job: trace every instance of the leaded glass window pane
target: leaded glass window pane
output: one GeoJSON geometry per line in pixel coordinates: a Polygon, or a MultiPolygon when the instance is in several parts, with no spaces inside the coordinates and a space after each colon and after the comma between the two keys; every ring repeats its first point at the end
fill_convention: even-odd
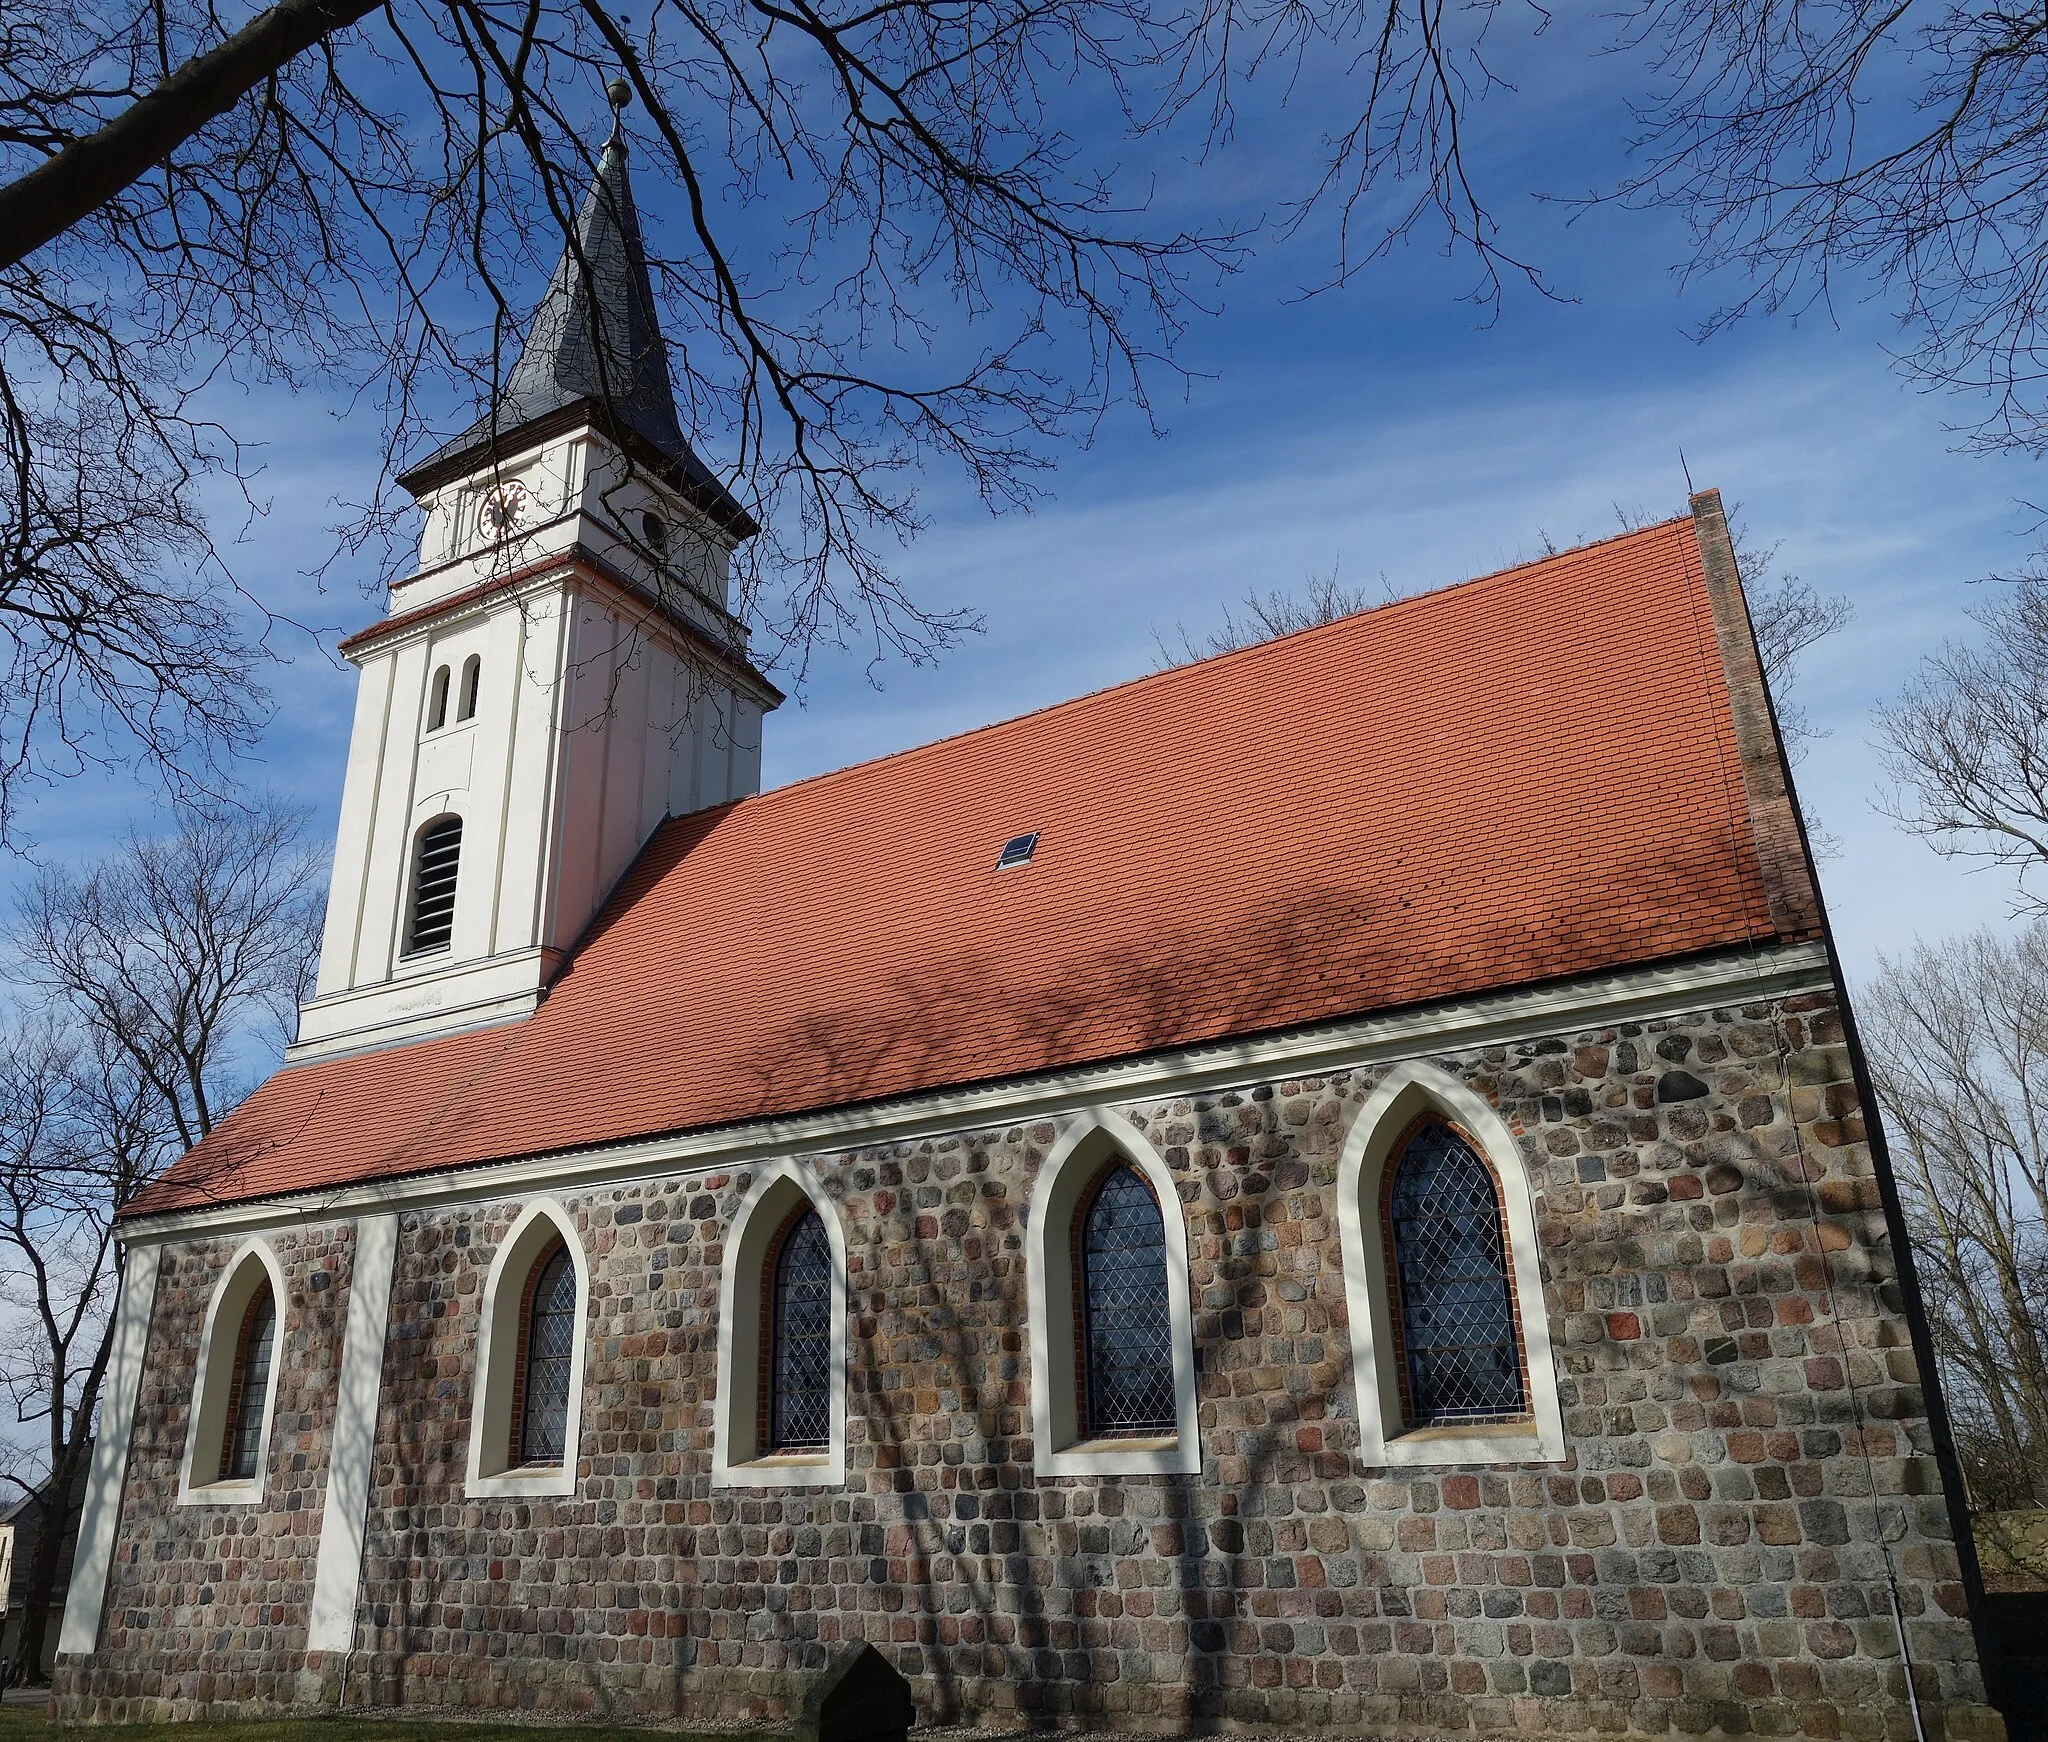
{"type": "Polygon", "coordinates": [[[566,1247],[558,1246],[543,1266],[533,1286],[526,1329],[526,1356],[518,1460],[521,1465],[559,1465],[564,1461],[576,1315],[576,1282],[573,1264],[566,1247]]]}
{"type": "Polygon", "coordinates": [[[824,1449],[829,1444],[831,1397],[831,1253],[826,1230],[817,1211],[806,1211],[789,1230],[776,1257],[772,1297],[769,1431],[767,1451],[776,1452],[824,1449]]]}
{"type": "Polygon", "coordinates": [[[1518,1417],[1527,1408],[1502,1233],[1501,1208],[1490,1169],[1450,1126],[1431,1122],[1412,1138],[1401,1157],[1390,1195],[1389,1207],[1412,1426],[1518,1417]]]}
{"type": "Polygon", "coordinates": [[[261,1462],[263,1421],[275,1344],[276,1318],[275,1301],[266,1282],[247,1310],[243,1326],[224,1476],[231,1479],[251,1479],[257,1475],[261,1462]]]}
{"type": "Polygon", "coordinates": [[[1160,1207],[1148,1186],[1128,1165],[1120,1165],[1105,1179],[1087,1207],[1080,1240],[1089,1434],[1096,1436],[1173,1432],[1177,1424],[1164,1228],[1160,1207]]]}

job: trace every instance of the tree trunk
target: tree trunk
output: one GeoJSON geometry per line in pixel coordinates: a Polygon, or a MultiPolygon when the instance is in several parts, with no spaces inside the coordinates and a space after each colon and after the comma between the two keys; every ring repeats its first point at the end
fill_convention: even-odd
{"type": "Polygon", "coordinates": [[[14,1659],[8,1667],[9,1685],[42,1685],[47,1679],[43,1668],[49,1613],[60,1570],[60,1552],[73,1520],[72,1500],[77,1474],[89,1444],[81,1428],[92,1419],[89,1410],[82,1410],[75,1419],[77,1424],[45,1491],[42,1517],[37,1528],[25,1578],[21,1623],[14,1659]]]}

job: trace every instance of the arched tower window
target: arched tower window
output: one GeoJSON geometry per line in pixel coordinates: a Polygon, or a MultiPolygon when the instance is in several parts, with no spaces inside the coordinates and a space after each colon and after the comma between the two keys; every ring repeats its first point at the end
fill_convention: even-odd
{"type": "Polygon", "coordinates": [[[448,948],[451,938],[463,827],[461,818],[450,816],[428,824],[417,838],[411,911],[407,933],[406,954],[422,953],[448,948]]]}
{"type": "Polygon", "coordinates": [[[762,1444],[764,1454],[823,1450],[831,1438],[832,1258],[827,1231],[815,1208],[799,1209],[779,1234],[772,1256],[772,1285],[767,1295],[768,1318],[763,1341],[769,1357],[762,1444]]]}
{"type": "Polygon", "coordinates": [[[481,663],[479,655],[471,654],[463,664],[457,711],[457,721],[466,721],[474,718],[477,708],[481,663]]]}
{"type": "Polygon", "coordinates": [[[1528,1412],[1524,1363],[1506,1247],[1500,1191],[1489,1165],[1463,1135],[1443,1119],[1423,1118],[1406,1138],[1388,1175],[1385,1224],[1400,1359],[1398,1369],[1404,1417],[1410,1427],[1516,1420],[1528,1412]]]}
{"type": "Polygon", "coordinates": [[[1083,1434],[1093,1438],[1167,1434],[1177,1430],[1177,1407],[1164,1223],[1157,1198],[1137,1170],[1121,1162],[1106,1170],[1082,1204],[1074,1226],[1078,1261],[1080,1362],[1085,1381],[1081,1402],[1083,1434]]]}
{"type": "Polygon", "coordinates": [[[444,665],[435,670],[431,683],[426,728],[429,732],[438,731],[446,725],[450,687],[450,669],[444,665]]]}
{"type": "Polygon", "coordinates": [[[518,1370],[517,1439],[509,1461],[515,1467],[556,1466],[564,1461],[569,1400],[573,1378],[577,1296],[575,1269],[565,1244],[558,1242],[529,1275],[518,1370]]]}
{"type": "Polygon", "coordinates": [[[232,1386],[226,1412],[226,1430],[220,1457],[220,1477],[229,1480],[254,1480],[261,1469],[264,1433],[277,1328],[276,1301],[266,1276],[244,1310],[235,1356],[232,1386]]]}

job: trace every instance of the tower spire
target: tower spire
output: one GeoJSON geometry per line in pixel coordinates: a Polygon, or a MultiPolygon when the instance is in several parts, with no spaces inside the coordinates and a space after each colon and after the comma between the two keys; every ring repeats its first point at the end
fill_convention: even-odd
{"type": "Polygon", "coordinates": [[[502,453],[536,425],[570,421],[579,413],[630,445],[645,444],[653,457],[678,470],[689,492],[716,518],[754,532],[754,524],[693,452],[682,432],[629,173],[623,115],[632,95],[627,80],[615,77],[607,87],[613,122],[568,242],[531,323],[525,343],[490,410],[463,434],[408,470],[399,482],[415,488],[428,487],[494,449],[502,453]]]}

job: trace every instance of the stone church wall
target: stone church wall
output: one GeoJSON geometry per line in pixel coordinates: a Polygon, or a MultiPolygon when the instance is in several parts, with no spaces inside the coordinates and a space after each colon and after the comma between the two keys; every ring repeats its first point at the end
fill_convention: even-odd
{"type": "Polygon", "coordinates": [[[269,1236],[291,1286],[281,1312],[268,1482],[260,1505],[214,1507],[179,1503],[179,1495],[203,1326],[215,1287],[241,1242],[230,1238],[182,1243],[166,1253],[160,1270],[120,1524],[97,1653],[79,1666],[87,1705],[96,1708],[105,1690],[167,1710],[223,1710],[290,1703],[304,1656],[353,1245],[353,1224],[315,1222],[269,1236]]]}
{"type": "Polygon", "coordinates": [[[841,1490],[714,1490],[710,1480],[722,1244],[748,1171],[561,1195],[581,1231],[592,1282],[577,1497],[465,1500],[463,1487],[480,1297],[493,1252],[523,1199],[402,1214],[353,1654],[306,1664],[306,1605],[350,1246],[346,1223],[276,1236],[290,1287],[269,1499],[248,1511],[172,1505],[200,1315],[230,1242],[176,1246],[161,1278],[100,1650],[59,1668],[59,1709],[72,1718],[223,1715],[320,1695],[351,1707],[502,1708],[648,1721],[780,1716],[796,1672],[863,1638],[914,1678],[923,1721],[1538,1734],[1913,1736],[1887,1575],[1894,1572],[1929,1737],[1992,1738],[1944,1498],[1837,1010],[1821,996],[1434,1057],[1495,1106],[1518,1136],[1534,1187],[1568,1457],[1564,1465],[1361,1470],[1335,1188],[1342,1143],[1381,1066],[1125,1108],[1176,1178],[1188,1230],[1203,1453],[1200,1475],[1035,1479],[1032,1463],[1023,1220],[1057,1120],[817,1158],[847,1235],[848,1480],[841,1490]]]}

